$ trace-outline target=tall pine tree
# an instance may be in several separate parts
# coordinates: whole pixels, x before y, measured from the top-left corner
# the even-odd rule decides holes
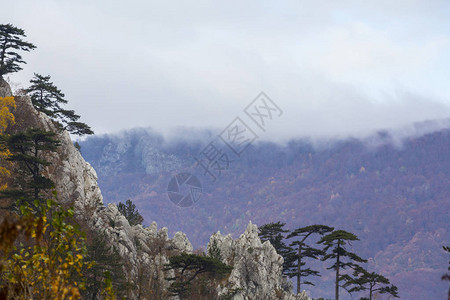
[[[312,235],[317,234],[321,236],[334,230],[334,228],[323,225],[312,225],[300,228],[299,228],[291,232],[287,237],[287,239],[298,238],[289,245],[296,249],[292,263],[288,268],[287,273],[288,277],[297,277],[297,294],[299,294],[301,290],[301,284],[314,285],[311,281],[302,280],[302,279],[311,276],[320,276],[319,272],[308,267],[305,267],[306,263],[305,259],[318,259],[325,253],[320,249],[314,248],[306,243],[306,239]]]
[[[128,199],[125,204],[121,202],[120,201],[117,207],[118,207],[119,212],[121,212],[125,217],[128,221],[131,226],[137,225],[142,223],[144,219],[143,218],[137,209],[135,204],[129,199]]]
[[[26,36],[24,30],[16,27],[11,24],[0,24],[0,80],[3,80],[3,75],[10,73],[16,72],[22,70],[21,64],[27,63],[22,59],[22,57],[17,51],[25,51],[27,52],[36,48],[32,43],[27,42],[22,39]]]
[[[182,253],[179,255],[169,257],[169,263],[165,265],[165,270],[169,271],[173,270],[175,275],[174,277],[165,278],[172,282],[168,290],[172,296],[178,296],[180,300],[185,299],[190,294],[192,282],[200,275],[207,272],[212,278],[222,278],[231,273],[233,268],[223,263],[218,259],[207,256],[192,254]]]
[[[3,197],[22,202],[32,203],[36,200],[43,200],[43,196],[41,192],[50,190],[54,185],[53,181],[43,175],[43,171],[45,167],[52,164],[45,159],[45,154],[51,152],[55,152],[60,144],[55,138],[55,133],[32,128],[23,132],[6,137],[6,144],[11,153],[7,159],[15,163],[17,167],[16,172],[16,179],[14,184],[11,188],[0,192]]]
[[[285,223],[278,222],[274,223],[270,223],[263,225],[259,227],[259,236],[262,242],[269,241],[276,250],[278,254],[282,256],[284,260],[283,265],[283,274],[287,274],[289,268],[292,264],[293,256],[293,251],[291,247],[287,246],[284,241],[285,235],[289,230],[284,229]]]
[[[442,276],[441,279],[446,281],[450,281],[450,272],[447,272],[447,273]],[[443,250],[447,252],[448,253],[450,253],[450,247],[448,246],[443,246]],[[450,299],[450,289],[449,287],[448,294],[448,299]],[[449,265],[447,269],[449,271],[450,271],[450,262],[449,260]]]
[[[30,96],[33,104],[36,109],[46,114],[54,121],[58,124],[60,128],[68,131],[73,134],[82,136],[83,135],[90,135],[94,133],[87,124],[77,121],[81,118],[72,110],[67,110],[62,108],[62,105],[69,103],[65,98],[64,100],[65,95],[50,81],[51,77],[49,75],[45,76],[35,73],[34,78],[30,80],[31,86],[26,89],[26,93]]]
[[[86,288],[82,293],[84,299],[98,299],[102,291],[106,288],[105,283],[107,278],[107,274],[109,274],[113,286],[115,290],[119,291],[119,294],[125,296],[126,293],[127,283],[124,276],[124,265],[121,256],[116,248],[108,245],[104,236],[99,236],[94,234],[94,237],[87,247],[87,254],[86,259],[94,263],[92,267],[83,269],[84,276],[87,279]]]
[[[365,297],[360,299],[367,300],[372,300],[375,294],[389,294],[394,297],[399,298],[398,293],[398,288],[394,285],[390,283],[389,279],[381,275],[374,272],[369,272],[363,268],[358,266],[354,269],[353,276],[345,275],[343,277],[346,281],[343,287],[348,289],[348,293],[363,291],[369,291],[369,298]]]
[[[355,269],[359,266],[355,263],[364,263],[368,260],[363,259],[356,254],[347,250],[348,246],[351,246],[351,242],[359,240],[357,236],[349,232],[342,230],[336,230],[322,237],[318,243],[319,244],[324,244],[325,248],[324,247],[325,254],[321,260],[325,261],[330,259],[335,261],[333,265],[327,268],[335,270],[335,299],[339,300],[339,289],[341,281],[347,282],[349,276],[344,276],[341,274],[342,270],[349,268]]]

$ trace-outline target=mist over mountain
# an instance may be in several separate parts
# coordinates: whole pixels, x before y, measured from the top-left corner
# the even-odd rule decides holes
[[[363,139],[350,138],[341,140],[300,139],[281,144],[264,141],[252,144],[240,157],[232,157],[216,139],[214,131],[192,132],[195,139],[189,138],[187,132],[176,138],[168,139],[151,130],[139,128],[119,133],[91,137],[80,143],[83,156],[97,171],[99,184],[106,202],[118,202],[133,199],[148,224],[154,221],[163,226],[167,226],[172,234],[179,230],[187,233],[195,248],[205,247],[210,235],[217,230],[235,235],[242,231],[250,220],[258,225],[279,221],[286,222],[287,228],[292,229],[312,224],[325,224],[355,233],[362,241],[353,243],[353,248],[364,257],[369,259],[368,268],[385,275],[400,289],[401,299],[443,299],[446,294],[446,283],[441,282],[440,277],[446,270],[446,258],[442,248],[449,240],[448,225],[450,206],[450,127],[448,119],[415,124],[403,130],[381,132]],[[203,190],[200,200],[191,207],[179,207],[170,201],[166,189],[171,178],[179,172],[188,172],[196,175],[201,182]],[[232,158],[227,169],[214,182],[196,163],[196,159],[211,141]],[[332,297],[333,274],[321,267],[322,283],[310,289],[313,295]]]

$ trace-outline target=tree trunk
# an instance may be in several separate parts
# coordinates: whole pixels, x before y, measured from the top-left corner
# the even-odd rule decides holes
[[[301,288],[300,289],[301,281],[301,245],[299,245],[298,254],[298,259],[297,264],[298,262],[297,271],[297,295],[300,294]]]
[[[33,178],[36,184],[40,174],[39,170],[39,166],[36,162],[35,170],[35,174],[33,174]],[[40,188],[36,187],[34,189],[34,199],[32,200],[40,200],[39,197],[39,189]],[[34,147],[34,156],[37,160],[38,156],[38,144],[35,140]]]
[[[184,268],[181,272],[180,281],[180,286],[182,289],[179,294],[179,300],[183,300],[184,298],[184,294],[185,292],[183,282],[184,284],[184,273],[185,269]]]
[[[5,56],[8,42],[8,38],[6,37],[5,36],[5,40],[3,45],[0,59],[0,65],[2,68],[5,64]],[[0,79],[2,79],[2,75],[4,74],[0,74]]]
[[[335,294],[335,299],[338,300],[339,300],[339,276],[340,258],[340,243],[338,239],[337,259],[336,268],[336,269]]]

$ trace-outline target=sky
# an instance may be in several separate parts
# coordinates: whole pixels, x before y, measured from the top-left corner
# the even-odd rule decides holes
[[[406,128],[417,121],[450,119],[450,1],[411,0],[343,1],[177,1],[56,0],[23,1],[0,0],[0,23],[11,23],[25,30],[28,40],[36,45],[37,49],[23,55],[27,63],[22,71],[8,76],[14,87],[26,87],[34,72],[52,77],[52,81],[66,94],[69,109],[74,109],[98,134],[115,132],[136,127],[150,127],[168,136],[182,128],[189,131],[204,128],[223,129],[238,116],[245,118],[243,110],[262,91],[276,103],[284,113],[278,118],[274,118],[261,138],[279,140],[308,136],[327,137],[366,136],[383,129]]]

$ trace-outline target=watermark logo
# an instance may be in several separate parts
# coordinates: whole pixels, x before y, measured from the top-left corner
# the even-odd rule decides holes
[[[243,152],[255,141],[258,137],[251,128],[244,123],[240,117],[236,117],[224,130],[219,136],[222,141],[233,151],[233,153],[240,157]]]
[[[246,114],[261,130],[265,132],[267,124],[271,121],[276,117],[280,117],[283,113],[283,112],[263,91],[243,110]]]
[[[242,156],[242,155],[251,145],[255,141],[259,138],[257,131],[265,133],[269,123],[283,114],[283,112],[278,105],[262,91],[243,111],[245,113],[241,116],[236,116],[234,120],[212,141],[204,148],[200,152],[195,158],[196,161],[195,168],[199,168],[201,174],[200,176],[209,177],[212,182],[216,182],[230,167],[231,163]],[[202,187],[199,179],[195,176],[189,173],[180,173],[171,179],[168,186],[168,195],[170,200],[177,205],[183,207],[187,207],[192,205],[198,201],[202,192]],[[243,119],[250,119],[251,121],[246,123]],[[182,187],[187,185],[187,189]]]
[[[187,207],[192,205],[197,202],[200,198],[202,193],[202,188],[201,183],[196,176],[189,173],[179,173],[172,178],[169,183],[167,191],[169,199],[178,206],[183,207]]]
[[[196,167],[200,166],[204,171],[203,175],[207,175],[211,176],[212,180],[216,182],[216,179],[222,175],[222,171],[228,170],[229,167],[232,160],[230,160],[227,154],[221,149],[215,146],[214,142],[210,142],[199,154],[200,157],[194,157],[197,162]]]

